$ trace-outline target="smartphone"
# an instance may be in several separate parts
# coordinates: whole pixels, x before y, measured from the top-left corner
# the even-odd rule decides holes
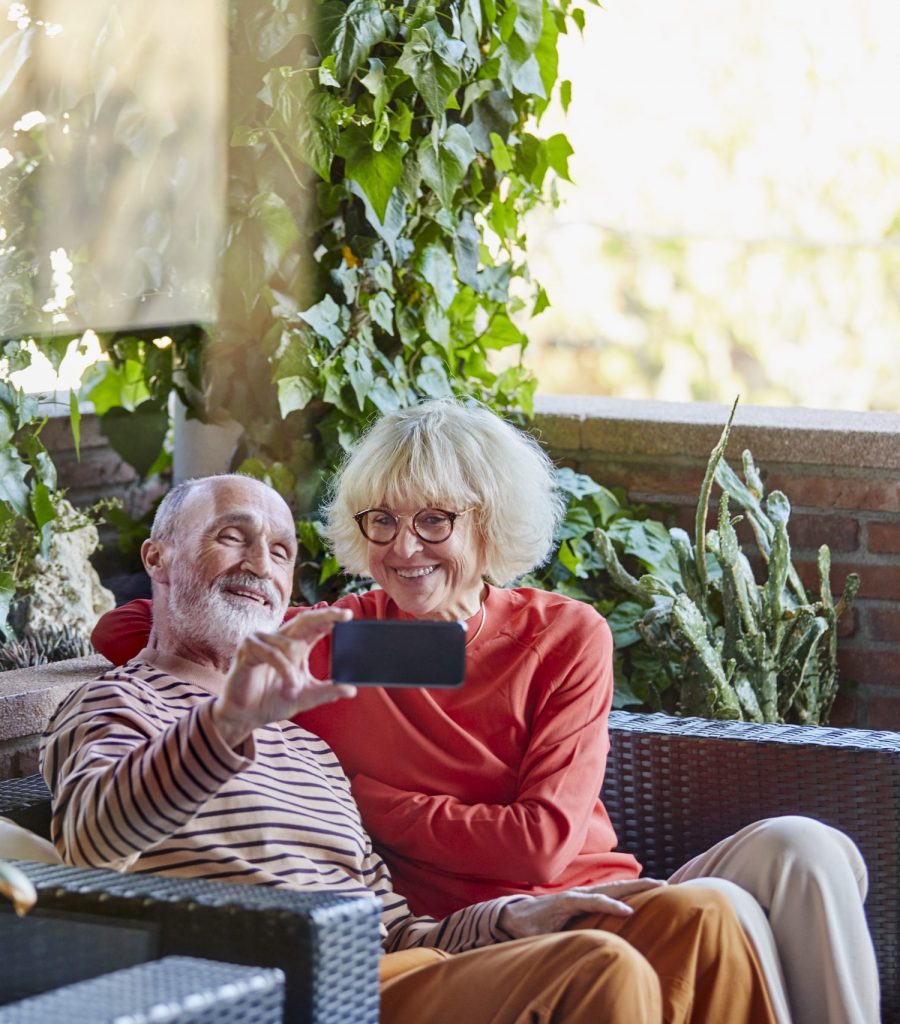
[[[460,622],[433,620],[354,620],[335,624],[332,635],[331,675],[332,681],[359,685],[398,686],[433,688],[451,688],[460,686],[464,680],[466,627]]]

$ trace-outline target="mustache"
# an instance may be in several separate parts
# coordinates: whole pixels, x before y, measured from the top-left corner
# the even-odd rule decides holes
[[[223,592],[231,588],[236,588],[250,591],[264,598],[271,607],[277,608],[280,602],[280,597],[274,585],[247,572],[236,572],[221,577],[217,580],[215,589],[219,592]]]

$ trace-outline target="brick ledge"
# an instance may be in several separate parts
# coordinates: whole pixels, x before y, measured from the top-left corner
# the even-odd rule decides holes
[[[654,460],[661,456],[705,459],[718,438],[730,407],[712,402],[679,403],[590,396],[537,395],[535,402],[537,424],[543,441],[554,451],[593,450],[608,456],[622,455],[639,456]],[[744,448],[750,448],[757,463],[796,464],[846,469],[900,470],[900,413],[860,412],[739,405],[728,449],[729,458],[736,458]]]

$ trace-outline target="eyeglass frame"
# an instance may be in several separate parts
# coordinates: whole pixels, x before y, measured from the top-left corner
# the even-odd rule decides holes
[[[389,545],[395,541],[400,532],[400,520],[409,518],[412,531],[417,538],[424,543],[432,545],[442,544],[449,540],[453,533],[456,521],[459,517],[475,510],[475,505],[460,511],[453,511],[433,506],[426,506],[411,514],[398,514],[387,508],[376,506],[355,513],[353,517],[363,536],[368,542],[381,546]],[[450,530],[447,536],[437,541],[429,540],[421,535],[415,525],[416,518],[421,514],[430,511],[437,512],[447,516],[450,522]],[[385,541],[377,541],[367,535],[363,526],[363,517],[373,512],[382,512],[391,516],[396,521],[396,530],[392,537]]]

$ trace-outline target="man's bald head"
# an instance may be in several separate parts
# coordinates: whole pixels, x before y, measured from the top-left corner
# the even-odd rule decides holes
[[[212,498],[216,489],[236,483],[262,489],[268,498],[283,501],[274,489],[252,477],[241,474],[219,474],[190,479],[180,482],[168,492],[160,503],[154,517],[150,534],[151,539],[170,542],[176,537],[180,516],[188,504],[205,493]],[[284,503],[286,514],[291,515],[288,506]]]

